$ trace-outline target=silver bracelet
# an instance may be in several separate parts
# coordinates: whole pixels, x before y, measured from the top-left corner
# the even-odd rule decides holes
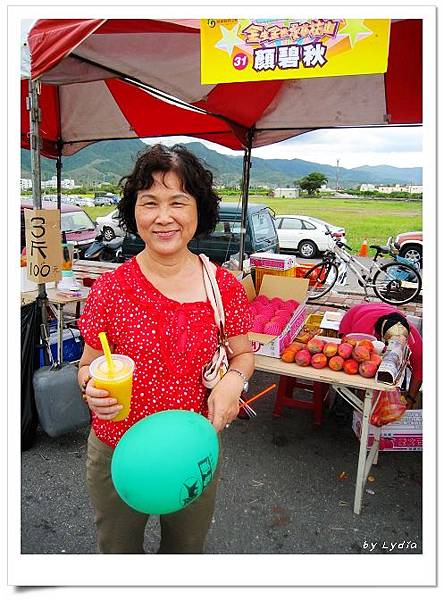
[[[249,381],[247,377],[239,370],[238,369],[229,367],[227,373],[233,372],[240,376],[242,378],[243,382],[243,391],[246,392],[248,391],[249,385]]]

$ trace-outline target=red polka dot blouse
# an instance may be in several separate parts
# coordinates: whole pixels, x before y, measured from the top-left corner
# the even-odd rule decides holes
[[[143,417],[159,411],[171,409],[185,409],[207,415],[206,399],[208,391],[201,383],[201,371],[204,364],[210,360],[217,347],[217,328],[214,321],[214,314],[209,301],[203,302],[182,303],[169,299],[157,290],[142,273],[134,256],[114,271],[106,273],[96,280],[88,296],[79,324],[85,342],[94,349],[101,350],[98,332],[105,331],[109,342],[114,346],[114,352],[130,356],[135,363],[130,415],[122,421],[116,422],[102,420],[93,414],[92,426],[98,438],[108,445],[114,447],[128,428]],[[246,333],[251,329],[252,319],[247,298],[242,285],[227,270],[217,267],[216,278],[220,289],[226,317],[226,335],[232,337]]]

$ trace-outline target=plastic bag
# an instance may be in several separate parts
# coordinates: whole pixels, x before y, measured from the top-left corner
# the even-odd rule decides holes
[[[393,391],[382,391],[380,394],[373,412],[370,418],[370,424],[379,427],[400,419],[404,414],[406,410],[406,403],[402,401],[400,390],[397,389]],[[375,398],[379,392],[375,391],[373,398]]]
[[[32,383],[34,371],[37,369],[39,364],[36,349],[39,342],[39,331],[41,320],[41,310],[38,306],[36,301],[21,307],[21,450],[28,450],[33,446],[38,423],[38,415],[35,400],[34,388]]]

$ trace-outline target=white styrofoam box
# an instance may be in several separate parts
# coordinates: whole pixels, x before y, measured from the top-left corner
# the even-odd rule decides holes
[[[381,427],[380,447],[380,451],[422,451],[422,410],[407,410],[401,419],[387,425]],[[359,411],[355,410],[353,414],[352,428],[358,439],[361,437],[362,415]],[[368,450],[374,442],[375,431],[379,428],[371,425],[369,427]]]
[[[27,276],[27,267],[21,267],[21,292],[36,291],[38,288],[37,284],[33,281],[29,280]]]
[[[331,311],[326,311],[320,324],[320,328],[328,329],[339,330],[340,323],[345,313],[342,311],[335,312]]]

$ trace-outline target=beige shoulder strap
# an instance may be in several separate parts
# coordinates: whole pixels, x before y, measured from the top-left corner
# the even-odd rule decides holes
[[[221,295],[216,279],[216,266],[212,264],[207,256],[203,254],[198,254],[203,264],[203,271],[204,283],[207,295],[214,312],[215,317],[215,321],[219,329],[223,328],[225,324],[225,317]]]

